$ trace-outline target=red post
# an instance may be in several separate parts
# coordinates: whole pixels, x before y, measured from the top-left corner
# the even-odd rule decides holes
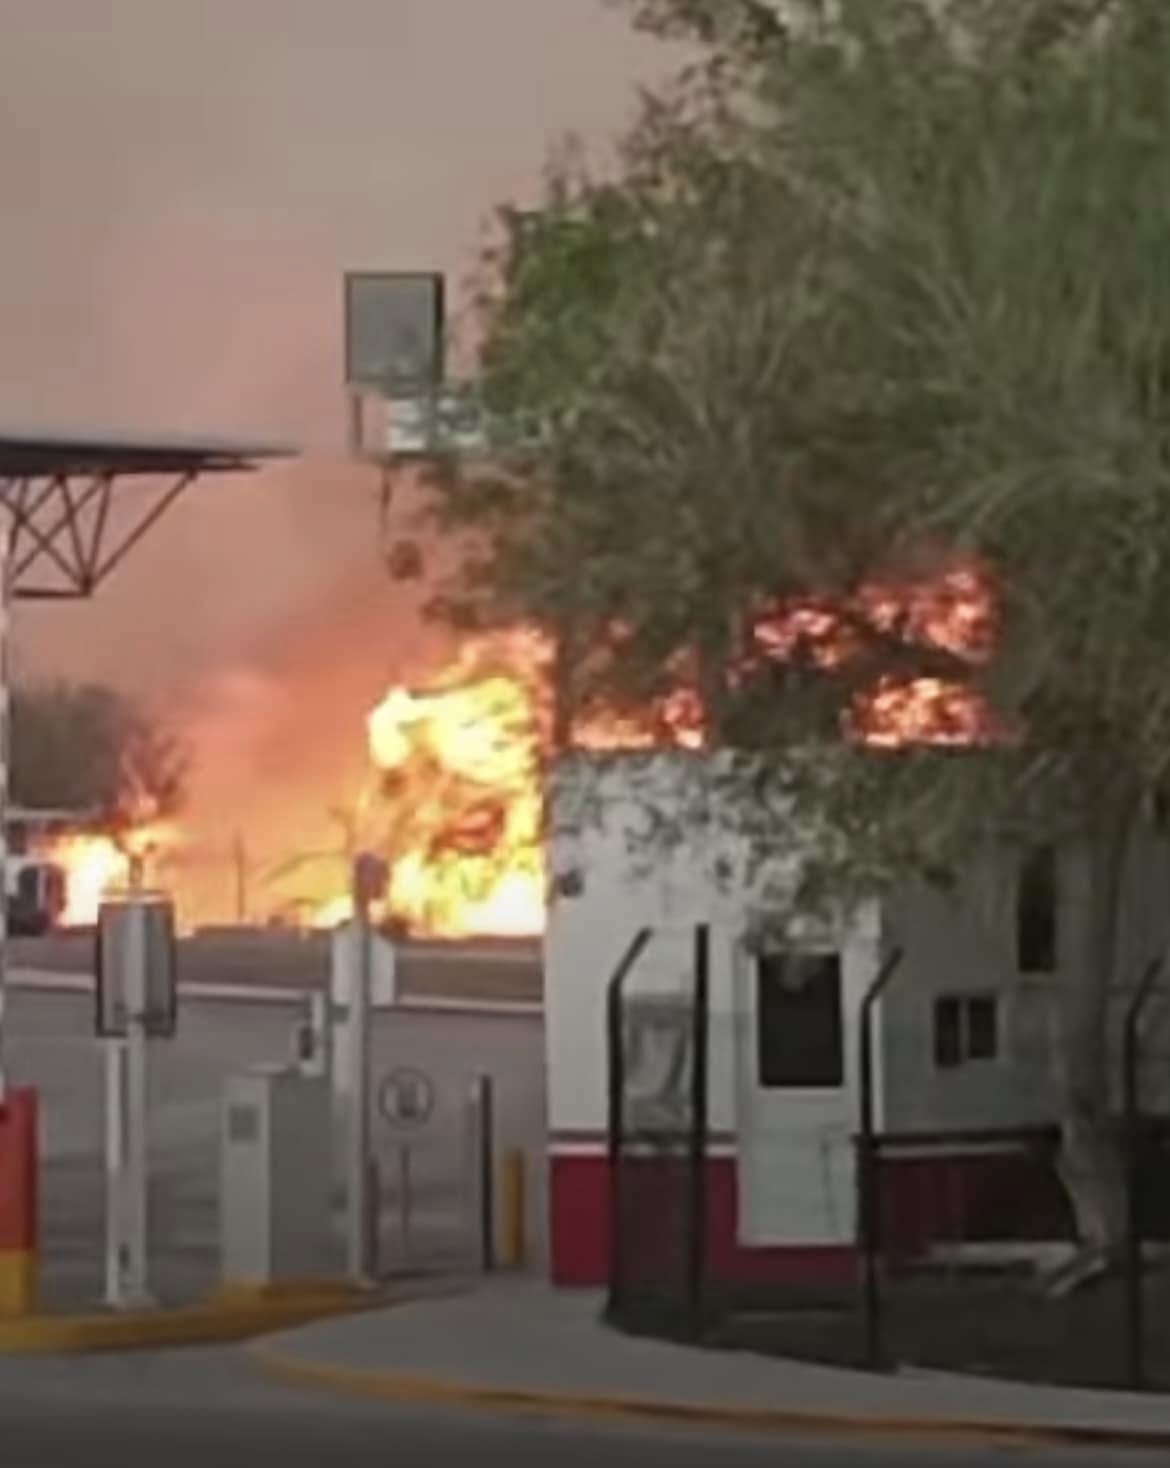
[[[38,1162],[38,1096],[32,1088],[10,1088],[0,1103],[0,1320],[33,1314],[37,1295],[39,1255]]]

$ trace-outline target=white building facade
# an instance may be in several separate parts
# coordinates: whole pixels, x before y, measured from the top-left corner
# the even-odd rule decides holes
[[[742,1278],[842,1276],[853,1272],[856,1253],[856,1141],[859,1113],[859,1021],[863,997],[896,949],[902,958],[874,1013],[875,1120],[880,1131],[897,1137],[883,1174],[891,1215],[906,1234],[937,1231],[937,1215],[961,1188],[965,1216],[985,1228],[1056,1230],[1062,1198],[1038,1196],[1017,1133],[1052,1126],[1058,1114],[1054,992],[1061,959],[1061,892],[1053,853],[984,858],[951,890],[924,889],[812,922],[795,913],[788,899],[800,857],[798,849],[751,875],[742,842],[712,821],[690,822],[696,786],[706,781],[702,761],[690,756],[614,756],[568,761],[551,785],[549,851],[552,887],[545,956],[551,1267],[554,1282],[595,1286],[607,1277],[608,1229],[606,989],[639,931],[650,932],[624,986],[643,1003],[680,998],[693,982],[695,926],[709,929],[708,1126],[708,1248],[724,1274]],[[1119,972],[1135,972],[1165,941],[1160,864],[1136,854],[1126,891]],[[683,811],[669,836],[655,835],[664,810]],[[1007,1218],[1003,1198],[1021,1203],[1023,1223]],[[652,1082],[653,1055],[642,1059]]]

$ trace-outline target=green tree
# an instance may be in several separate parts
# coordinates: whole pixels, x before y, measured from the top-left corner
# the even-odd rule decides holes
[[[1110,1114],[1105,1011],[1114,974],[1121,867],[1166,788],[1170,755],[1170,682],[1163,652],[1170,630],[1170,304],[1164,270],[1170,238],[1170,13],[1150,0],[860,0],[780,6],[647,0],[638,18],[713,48],[676,93],[653,102],[628,145],[620,178],[599,183],[562,169],[541,214],[509,234],[484,357],[485,391],[501,410],[541,420],[540,446],[502,459],[491,474],[449,475],[438,485],[441,523],[476,537],[477,550],[443,608],[573,628],[575,702],[638,703],[688,682],[702,697],[711,742],[750,752],[737,806],[766,848],[760,791],[769,783],[845,836],[808,875],[836,899],[961,864],[975,841],[1060,841],[1074,926],[1061,976],[1064,1172],[1090,1262],[1107,1259],[1121,1240],[1120,1165]],[[928,750],[836,760],[831,780],[792,760],[791,748],[836,734],[868,687],[927,675],[967,684],[1009,735],[995,751],[960,757]],[[874,618],[863,588],[934,573],[956,554],[979,566],[996,593],[995,649],[981,662],[922,633],[912,617]],[[850,659],[826,660],[799,638],[781,662],[760,653],[759,628],[770,614],[810,603],[832,607],[854,642]]]

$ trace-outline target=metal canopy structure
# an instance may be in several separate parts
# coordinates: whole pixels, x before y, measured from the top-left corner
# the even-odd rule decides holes
[[[88,599],[188,486],[202,475],[248,472],[266,461],[293,456],[293,450],[272,445],[213,439],[6,428],[0,424],[0,1105],[7,1091],[3,1048],[7,957],[7,899],[10,717],[9,655],[11,599]]]
[[[210,438],[191,438],[78,431],[11,430],[0,424],[0,514],[8,519],[7,595],[27,599],[85,598],[91,595],[192,482],[203,475],[248,472],[266,461],[293,456],[289,447]]]

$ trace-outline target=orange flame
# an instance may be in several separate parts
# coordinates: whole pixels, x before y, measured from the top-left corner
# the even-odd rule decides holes
[[[369,849],[383,856],[390,876],[377,913],[420,933],[446,937],[536,935],[545,925],[546,885],[543,856],[541,767],[550,735],[551,646],[538,632],[523,631],[469,638],[453,662],[418,687],[393,686],[367,716],[369,779],[348,821],[346,849],[324,854],[302,911],[313,926],[332,927],[352,914],[345,873],[354,850]],[[758,658],[784,661],[802,657],[828,673],[865,654],[867,639],[877,633],[906,647],[942,650],[973,670],[989,657],[994,633],[993,602],[987,579],[971,566],[959,566],[905,585],[870,584],[845,604],[808,600],[777,605],[757,620],[753,635]],[[888,674],[858,696],[843,723],[846,736],[872,747],[891,748],[914,744],[972,745],[996,738],[992,720],[978,692],[959,679]],[[53,843],[52,856],[67,870],[67,923],[92,924],[103,893],[130,881],[132,855],[172,855],[176,833],[148,824],[119,835],[71,835]],[[574,743],[592,751],[663,747],[702,748],[704,713],[695,692],[683,687],[641,717],[591,715],[575,733]],[[162,871],[182,880],[182,863]]]
[[[58,922],[65,927],[87,927],[96,924],[102,900],[110,893],[130,886],[137,872],[145,884],[150,861],[172,847],[179,838],[173,827],[159,823],[147,823],[118,833],[74,832],[52,838],[43,845],[42,856],[62,868],[65,875],[65,905]]]
[[[543,638],[523,633],[468,642],[455,664],[423,689],[393,688],[368,718],[369,750],[378,779],[379,849],[388,855],[389,879],[385,903],[390,914],[410,926],[441,936],[534,934],[543,930],[545,898],[541,838],[540,760],[549,651]]]

